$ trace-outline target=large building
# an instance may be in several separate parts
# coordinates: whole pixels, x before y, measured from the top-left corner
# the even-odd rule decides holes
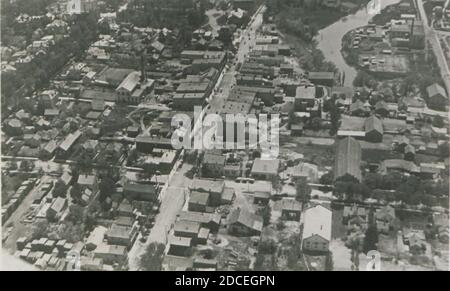
[[[423,49],[425,46],[425,34],[423,24],[421,21],[416,20],[412,23],[402,24],[396,24],[392,25],[389,33],[390,41],[393,46],[406,47],[417,49]]]
[[[375,143],[382,142],[383,136],[383,125],[380,119],[373,115],[371,116],[365,120],[364,125],[365,133],[365,137],[367,141]]]
[[[263,222],[262,217],[252,213],[245,209],[238,208],[231,212],[228,218],[228,232],[234,235],[249,236],[260,235],[263,227]]]
[[[361,161],[361,147],[358,141],[351,137],[348,137],[337,141],[335,156],[335,166],[334,168],[335,180],[351,177],[359,181],[362,179],[360,167]]]
[[[123,81],[119,85],[116,89],[116,101],[120,103],[135,104],[139,104],[142,100],[142,98],[152,90],[154,86],[154,80],[143,78],[141,72],[135,71],[127,75]]]
[[[295,110],[298,111],[303,111],[307,108],[310,107],[314,107],[315,103],[316,89],[316,87],[312,86],[300,86],[296,88],[295,103]]]
[[[435,109],[445,109],[445,106],[448,105],[448,98],[445,89],[441,86],[436,83],[431,85],[426,88],[427,92],[428,98],[427,102],[430,108]]]
[[[329,244],[331,240],[332,226],[332,212],[327,208],[321,205],[317,205],[308,209],[304,213],[304,223],[303,232],[302,249],[307,251],[320,252],[328,252],[329,248]]]
[[[277,176],[280,169],[280,164],[281,164],[280,160],[276,159],[272,160],[267,160],[259,159],[259,158],[254,161],[251,171],[251,176],[257,179],[269,180],[269,181]]]

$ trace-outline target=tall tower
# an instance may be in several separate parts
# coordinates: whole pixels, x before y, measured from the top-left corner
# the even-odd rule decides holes
[[[145,48],[141,50],[140,62],[140,66],[141,72],[140,81],[141,83],[145,81],[147,79],[146,74],[146,50]]]

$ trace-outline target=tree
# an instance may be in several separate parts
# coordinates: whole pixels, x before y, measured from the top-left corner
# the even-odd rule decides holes
[[[272,239],[267,239],[269,240],[264,240],[259,243],[258,249],[258,253],[261,254],[273,254],[275,253],[277,249],[277,245],[275,241]]]
[[[310,125],[313,130],[317,131],[321,129],[322,121],[323,120],[319,117],[314,117],[311,121],[311,125]]]
[[[273,177],[271,183],[272,181],[272,186],[275,191],[277,194],[281,192],[282,188],[283,185],[282,185],[280,177],[277,175]]]
[[[440,144],[438,147],[439,152],[441,156],[441,157],[445,158],[449,157],[450,151],[450,147],[448,142],[443,142],[445,143]]]
[[[440,116],[435,116],[432,122],[432,125],[435,127],[441,128],[445,126],[444,121],[442,117]]]
[[[364,239],[363,245],[363,249],[364,253],[367,253],[372,250],[377,250],[378,236],[378,231],[375,224],[372,224],[367,228]]]
[[[305,204],[309,201],[312,190],[308,183],[303,181],[299,182],[296,183],[296,200]]]
[[[358,73],[353,82],[353,85],[356,87],[367,87],[372,89],[376,89],[377,85],[377,81],[369,74],[363,71],[358,71]]]
[[[333,172],[328,172],[326,173],[320,177],[320,183],[324,185],[332,185],[334,180],[334,176]]]
[[[17,163],[14,161],[12,161],[8,163],[8,169],[12,171],[14,171],[18,169]]]
[[[341,118],[341,114],[339,108],[334,104],[332,104],[329,113],[330,111],[331,127],[331,134],[335,134],[337,131],[339,127],[339,123]]]
[[[263,226],[266,226],[270,224],[271,214],[271,210],[270,206],[266,206],[262,208],[261,208],[256,211],[256,215],[257,214],[261,216],[262,216],[263,220]]]
[[[165,246],[164,244],[156,243],[151,243],[147,248],[144,254],[141,256],[139,264],[141,269],[145,271],[160,271],[162,267],[162,262],[163,262]]]
[[[34,239],[39,239],[43,237],[47,237],[49,229],[49,224],[47,220],[38,220],[37,222],[33,224],[31,232],[31,238]]]
[[[102,178],[99,184],[99,192],[100,190],[99,197],[99,201],[102,202],[106,200],[106,198],[110,196],[113,192],[114,188],[114,184],[115,184],[112,178],[108,176]]]
[[[71,198],[76,201],[79,201],[81,199],[82,191],[81,186],[78,184],[74,184],[71,189],[70,194]]]
[[[78,205],[74,204],[75,205],[71,205],[69,209],[69,213],[67,217],[67,220],[72,222],[75,224],[80,223],[84,223],[85,215],[85,209],[82,207]]]
[[[20,165],[20,170],[27,172],[32,171],[34,167],[35,166],[33,162],[28,160],[23,160]]]
[[[368,186],[369,188],[374,189],[382,189],[383,181],[383,176],[377,173],[368,173],[364,178],[364,184]]]
[[[67,193],[66,194],[66,189],[67,189],[65,184],[64,183],[61,179],[58,179],[55,183],[53,190],[53,197],[61,197],[65,198]]]
[[[67,242],[71,243],[75,243],[81,241],[82,241],[83,238],[85,233],[84,225],[81,223],[74,223],[70,221],[64,221],[63,223],[59,225],[57,232],[58,237],[61,239],[67,240]]]

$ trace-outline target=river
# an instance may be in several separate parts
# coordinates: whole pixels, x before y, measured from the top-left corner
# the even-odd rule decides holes
[[[342,41],[343,36],[349,31],[359,27],[367,25],[372,16],[368,14],[368,13],[365,7],[352,14],[342,18],[338,21],[327,27],[319,31],[319,33],[316,38],[318,46],[317,46],[323,53],[326,59],[327,60],[332,62],[336,65],[340,72],[345,73],[345,85],[350,87],[357,74],[357,70],[346,63],[341,53]],[[381,9],[393,4],[399,3],[402,0],[379,0],[381,3]]]

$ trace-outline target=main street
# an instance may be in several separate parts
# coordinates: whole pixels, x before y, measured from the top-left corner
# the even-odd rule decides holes
[[[128,264],[130,270],[140,270],[139,264],[140,258],[150,244],[154,242],[166,244],[168,237],[168,233],[172,227],[187,198],[187,188],[192,181],[183,175],[191,168],[186,164],[178,171],[177,166],[181,160],[179,160],[173,170],[167,188],[162,190],[161,199],[160,211],[155,219],[155,223],[147,240],[143,243],[138,239],[128,254]],[[212,113],[219,112],[225,103],[228,96],[235,83],[236,68],[236,64],[243,61],[252,48],[256,43],[256,30],[263,24],[263,13],[265,10],[265,6],[260,6],[252,17],[247,28],[243,30],[241,34],[242,40],[239,45],[236,55],[236,63],[231,66],[228,70],[224,69],[210,98],[209,104],[202,112],[202,116],[206,113]],[[201,118],[195,122],[194,132],[201,127]]]
[[[423,22],[426,39],[430,43],[436,58],[437,63],[440,69],[441,75],[448,94],[450,95],[450,70],[448,66],[446,58],[442,48],[440,44],[439,37],[438,33],[433,28],[429,26],[428,20],[423,4],[423,0],[417,0],[417,7],[419,11],[422,22]]]
[[[237,73],[237,64],[242,64],[248,54],[256,44],[256,32],[261,26],[263,22],[263,14],[266,9],[266,6],[260,6],[251,19],[246,29],[242,30],[240,37],[239,35],[240,41],[239,46],[235,56],[235,61],[224,75],[224,76],[219,86],[220,90],[215,94],[212,97],[207,108],[206,113],[219,113],[236,82],[235,78]]]

